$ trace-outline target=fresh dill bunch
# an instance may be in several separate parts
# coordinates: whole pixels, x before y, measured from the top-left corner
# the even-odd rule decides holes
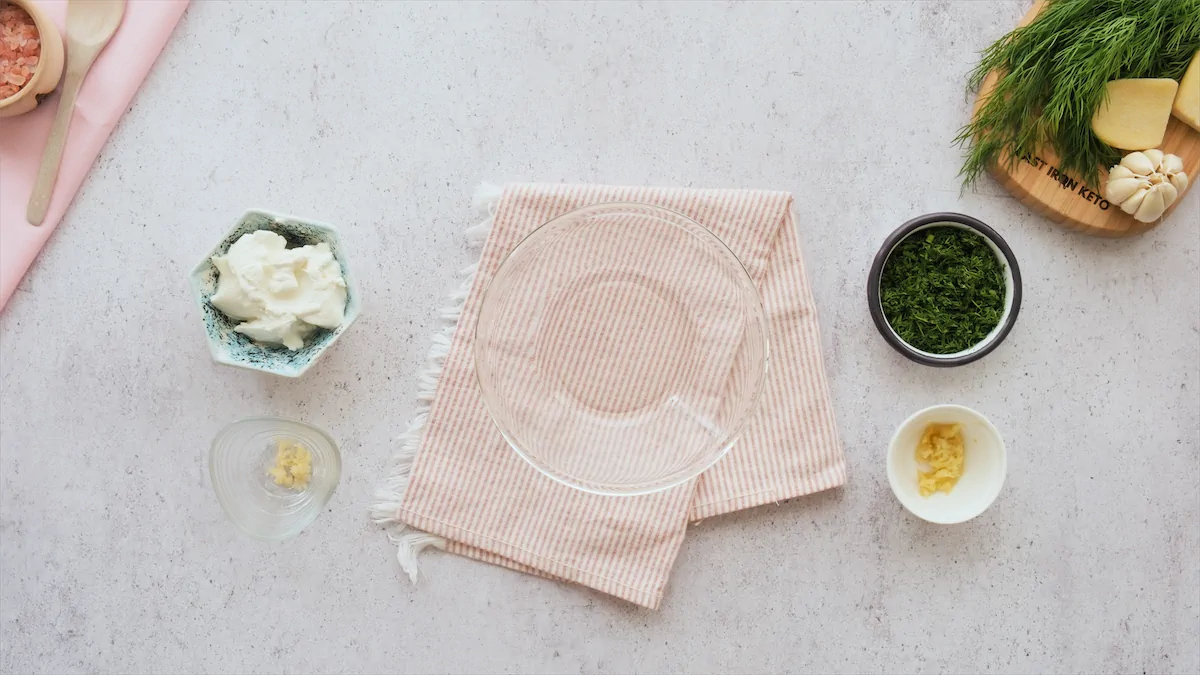
[[[1060,158],[1059,168],[1077,175],[1092,186],[1098,185],[1099,169],[1119,162],[1122,152],[1097,139],[1091,128],[1091,117],[1104,101],[1108,81],[1126,78],[1181,78],[1200,45],[1200,0],[1047,0],[1046,7],[1029,26],[1017,28],[984,50],[969,79],[969,88],[976,92],[990,71],[1001,73],[996,84],[970,123],[959,130],[955,143],[968,149],[961,172],[964,188],[971,187],[987,169],[1002,160],[1012,167],[1020,158],[1034,154],[1040,147],[1050,146]]]

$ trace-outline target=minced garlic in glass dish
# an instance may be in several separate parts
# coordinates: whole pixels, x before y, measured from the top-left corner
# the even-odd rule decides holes
[[[267,472],[277,485],[295,490],[302,490],[307,486],[312,475],[312,459],[310,451],[302,445],[293,441],[279,439],[276,445],[275,463]]]

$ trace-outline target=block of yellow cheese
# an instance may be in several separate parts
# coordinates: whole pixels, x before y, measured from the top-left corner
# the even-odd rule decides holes
[[[1097,110],[1092,119],[1092,129],[1100,140],[1116,148],[1133,151],[1157,148],[1162,142],[1171,114],[1176,92],[1179,87],[1177,82],[1169,78],[1125,79],[1107,82],[1106,99]]]
[[[1200,50],[1193,57],[1180,83],[1174,102],[1172,111],[1175,116],[1196,130],[1200,131]]]

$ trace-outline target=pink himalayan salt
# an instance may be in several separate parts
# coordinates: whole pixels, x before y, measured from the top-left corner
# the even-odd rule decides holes
[[[10,2],[0,2],[0,100],[17,94],[31,79],[39,62],[40,46],[40,38],[34,19],[22,8]]]

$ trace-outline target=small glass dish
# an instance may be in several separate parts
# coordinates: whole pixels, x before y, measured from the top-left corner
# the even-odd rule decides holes
[[[576,209],[546,223],[520,242],[503,262],[487,288],[476,320],[474,351],[478,382],[489,414],[513,450],[544,474],[576,489],[607,495],[635,495],[663,490],[692,479],[719,460],[736,441],[756,409],[769,361],[768,325],[763,305],[752,278],[731,250],[714,233],[682,214],[641,203],[608,203]]]
[[[213,440],[209,460],[210,474],[214,491],[223,509],[236,526],[247,535],[266,541],[281,541],[294,536],[315,520],[330,499],[340,479],[341,459],[336,443],[325,431],[306,423],[278,417],[253,417],[236,421],[223,428]],[[311,453],[312,476],[303,490],[278,486],[268,472],[275,461],[279,441],[294,442]]]

